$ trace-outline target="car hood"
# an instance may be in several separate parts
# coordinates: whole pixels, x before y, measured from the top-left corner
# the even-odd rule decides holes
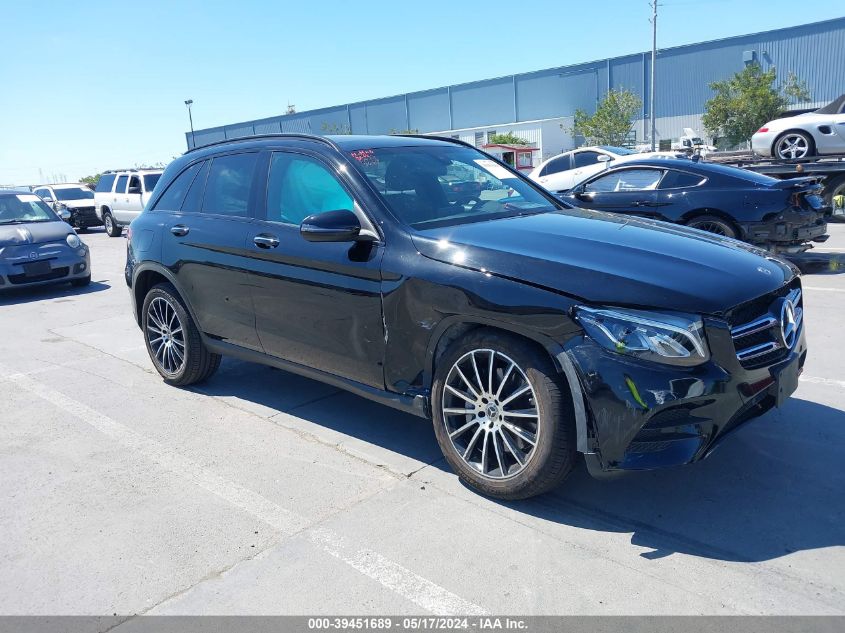
[[[0,247],[27,244],[34,244],[65,240],[66,236],[73,231],[67,223],[58,220],[47,222],[35,222],[22,224],[0,225]]]
[[[74,208],[95,206],[95,201],[92,197],[91,199],[85,199],[65,200],[59,202],[69,208]]]
[[[539,286],[595,304],[650,308],[718,315],[739,304],[780,288],[796,275],[795,268],[761,250],[738,241],[667,223],[578,209],[459,225],[422,231],[413,234],[414,243],[421,254],[433,259]]]

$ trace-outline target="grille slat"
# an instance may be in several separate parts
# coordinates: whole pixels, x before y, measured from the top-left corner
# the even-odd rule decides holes
[[[791,285],[742,305],[732,310],[728,316],[737,357],[742,366],[750,369],[765,366],[783,358],[790,350],[784,344],[780,333],[781,323],[781,313],[774,314],[779,299],[785,298],[793,303],[797,331],[803,319],[803,308],[800,282],[797,280]]]

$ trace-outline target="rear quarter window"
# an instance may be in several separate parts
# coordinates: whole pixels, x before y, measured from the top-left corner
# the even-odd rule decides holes
[[[112,186],[115,180],[116,174],[104,174],[99,179],[95,189],[96,192],[112,192]]]

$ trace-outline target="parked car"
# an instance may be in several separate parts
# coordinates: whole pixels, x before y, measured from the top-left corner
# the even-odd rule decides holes
[[[820,195],[823,187],[812,178],[798,178],[780,180],[743,169],[693,160],[659,157],[630,160],[588,180],[560,197],[571,204],[591,209],[638,216],[682,224],[723,236],[743,240],[774,252],[797,253],[810,248],[810,242],[827,240],[827,218],[830,212]]]
[[[91,275],[89,250],[72,228],[64,221],[33,192],[14,190],[0,190],[0,291],[29,286],[68,282],[76,286],[84,286],[90,283]]]
[[[66,184],[57,184],[39,185],[32,188],[34,193],[57,212],[66,209],[70,216],[67,222],[81,230],[96,226],[101,226],[102,222],[95,213],[94,194],[87,186],[79,183],[68,183]]]
[[[783,159],[799,159],[830,154],[845,154],[845,93],[827,105],[811,112],[769,121],[752,136],[752,149],[755,153],[765,157],[773,157]]]
[[[130,226],[125,273],[137,322],[154,366],[166,383],[180,387],[205,380],[217,370],[222,354],[282,368],[433,420],[435,434],[448,462],[463,480],[485,494],[507,499],[524,498],[551,489],[569,473],[581,451],[592,473],[680,465],[705,458],[730,431],[784,401],[796,387],[806,354],[801,286],[796,267],[749,245],[680,226],[570,207],[519,173],[463,142],[437,138],[280,135],[224,142],[189,151],[169,165],[148,207]],[[456,166],[493,186],[466,203],[451,202],[438,179]]]
[[[625,148],[609,146],[586,146],[555,156],[544,161],[529,173],[529,178],[551,191],[556,192],[564,191],[572,188],[584,180],[604,170],[607,166],[624,157],[636,156],[637,152]]]
[[[141,213],[145,205],[149,200],[162,173],[162,170],[119,170],[102,173],[94,193],[96,206],[96,215],[102,222],[106,229],[107,234],[111,237],[119,237],[122,233],[122,229]]]

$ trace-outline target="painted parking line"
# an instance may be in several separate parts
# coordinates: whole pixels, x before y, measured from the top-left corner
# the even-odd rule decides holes
[[[801,286],[805,290],[823,291],[836,292],[845,292],[845,289],[841,288],[820,287],[812,286]]]
[[[266,523],[284,535],[291,536],[304,531],[309,540],[330,555],[342,561],[360,573],[426,610],[438,615],[484,615],[483,609],[372,550],[358,549],[348,543],[346,538],[326,528],[308,528],[309,520],[284,508],[259,494],[207,469],[178,453],[175,449],[143,436],[117,421],[23,373],[11,373],[0,364],[0,377],[20,388],[50,403],[167,470],[206,490]]]
[[[799,378],[799,382],[804,382],[812,384],[818,384],[842,388],[845,388],[845,381],[818,377],[801,375]]]

